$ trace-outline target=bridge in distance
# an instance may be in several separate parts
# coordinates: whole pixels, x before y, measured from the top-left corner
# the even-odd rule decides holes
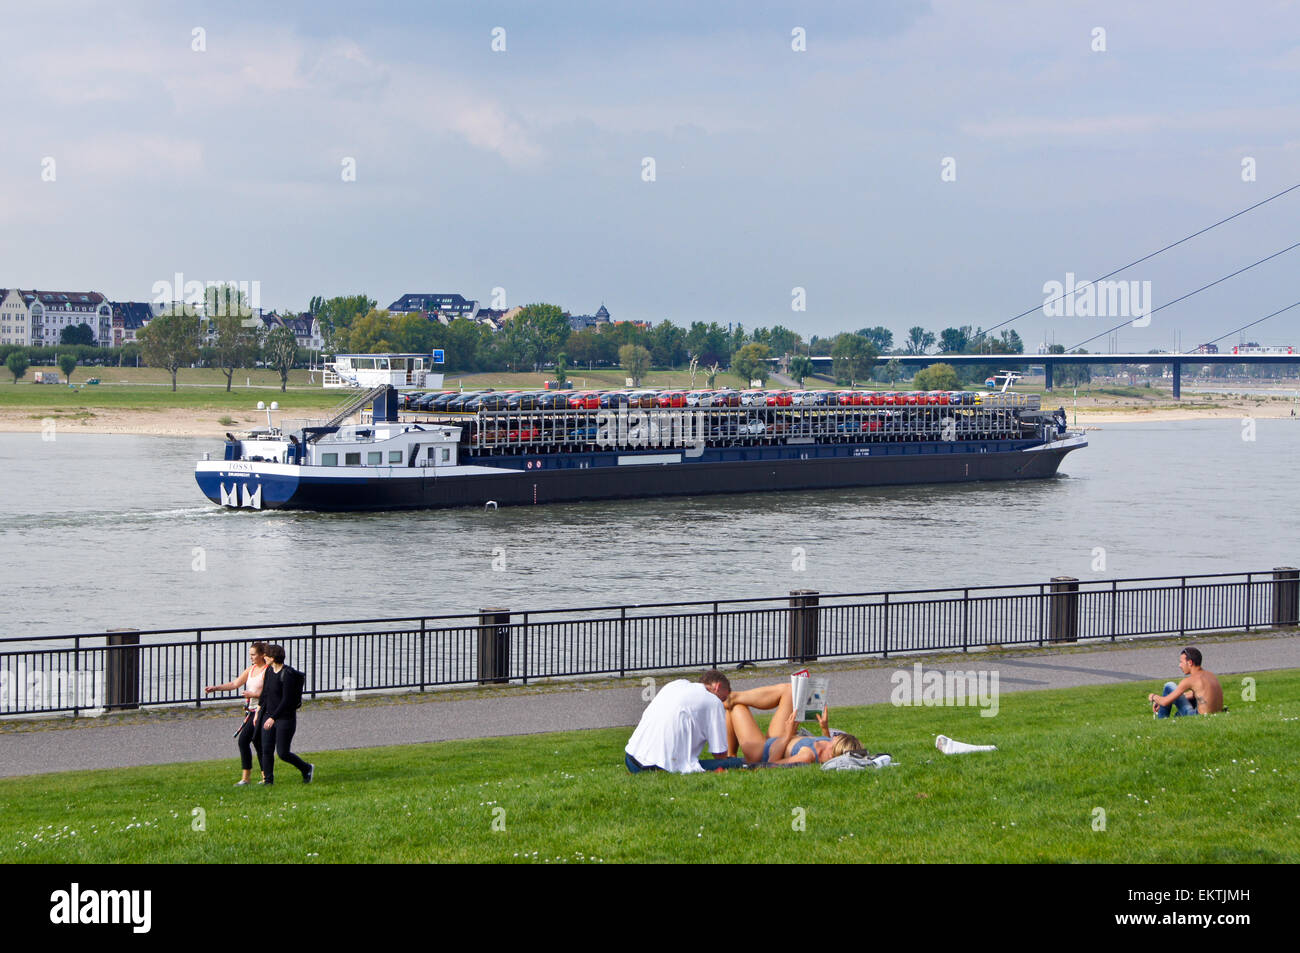
[[[947,363],[957,367],[964,365],[995,365],[1010,368],[1032,365],[1043,365],[1045,369],[1045,386],[1048,391],[1054,390],[1054,368],[1061,365],[1168,365],[1172,367],[1173,399],[1181,399],[1181,377],[1183,364],[1197,365],[1228,364],[1236,365],[1261,364],[1300,364],[1300,354],[1203,354],[1193,353],[1090,354],[1066,354],[894,355],[882,356],[881,360],[898,360],[900,364],[921,367],[939,363]],[[813,364],[830,364],[833,359],[829,356],[811,356]]]

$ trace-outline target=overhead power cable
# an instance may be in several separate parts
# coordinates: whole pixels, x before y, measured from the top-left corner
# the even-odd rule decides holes
[[[1192,296],[1254,268],[1300,246],[1300,241],[1235,271],[1147,312],[1145,318],[1182,301]],[[1104,336],[1131,324],[1132,319],[1127,319],[1120,324],[1099,333],[1067,349],[1067,353],[1100,337]]]
[[[1191,240],[1300,188],[1300,182],[1256,203],[1142,257],[1137,259],[1093,280],[1097,282],[1105,280]],[[1043,302],[988,329],[984,333],[988,334],[1032,313],[1048,305],[1076,293],[1084,284],[1076,286],[1073,291],[1064,293],[1048,301]]]
[[[1272,313],[1238,328],[1210,341],[1204,342],[1207,344],[1213,344],[1256,325],[1280,314],[1300,306],[1300,300],[1292,304]]]

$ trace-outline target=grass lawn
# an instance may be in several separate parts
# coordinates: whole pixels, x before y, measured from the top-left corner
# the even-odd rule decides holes
[[[900,765],[880,771],[834,772],[797,768],[685,776],[627,773],[620,762],[628,728],[307,754],[318,766],[317,782],[304,787],[286,765],[274,789],[235,788],[236,758],[217,762],[0,779],[0,863],[248,862],[251,836],[261,863],[396,862],[712,862],[953,862],[1294,863],[1300,860],[1300,771],[1293,748],[1300,711],[1300,671],[1257,674],[1258,702],[1242,702],[1239,676],[1225,681],[1231,714],[1155,722],[1143,707],[1144,686],[1126,685],[1002,695],[998,716],[984,719],[976,708],[896,708],[886,705],[835,711],[832,722],[859,735],[873,751],[890,751]],[[998,752],[945,757],[932,747],[939,732],[973,743],[997,743]]]
[[[348,392],[322,389],[319,374],[312,385],[307,370],[291,372],[286,393],[281,392],[278,372],[266,369],[251,369],[235,373],[233,391],[226,393],[224,376],[217,368],[183,369],[178,374],[178,391],[172,392],[168,373],[152,368],[79,367],[72,377],[75,390],[65,385],[33,384],[33,371],[48,369],[36,367],[22,380],[0,379],[0,410],[42,412],[89,415],[96,410],[133,410],[253,411],[258,400],[279,402],[286,411],[325,409],[339,404]],[[98,376],[102,384],[86,385],[87,379]]]

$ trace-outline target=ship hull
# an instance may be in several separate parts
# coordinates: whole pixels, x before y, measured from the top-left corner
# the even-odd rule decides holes
[[[366,467],[362,468],[314,467],[267,463],[200,462],[195,477],[208,499],[230,508],[342,511],[538,505],[549,503],[715,494],[1036,479],[1053,477],[1067,453],[1086,445],[1086,438],[1074,434],[1048,444],[1006,441],[985,444],[923,443],[752,448],[691,454],[688,449],[652,452],[495,456],[472,457],[459,466],[445,468]]]

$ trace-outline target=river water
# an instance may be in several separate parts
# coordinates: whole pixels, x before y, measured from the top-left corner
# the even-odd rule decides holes
[[[798,588],[835,592],[1040,582],[1061,574],[1088,579],[1264,570],[1300,562],[1297,512],[1300,423],[1287,419],[1115,424],[1089,434],[1091,446],[1068,456],[1058,477],[1049,481],[741,495],[501,509],[356,515],[226,511],[203,499],[193,479],[193,462],[221,445],[211,440],[123,436],[0,434],[0,600],[0,636],[50,635],[120,627],[153,628],[469,612],[487,605],[523,609],[776,595]]]

